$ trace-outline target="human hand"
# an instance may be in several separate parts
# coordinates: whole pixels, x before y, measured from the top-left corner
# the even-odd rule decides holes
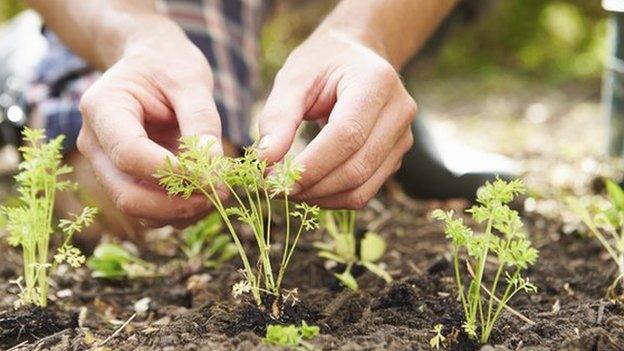
[[[180,227],[185,226],[205,215],[210,208],[201,196],[193,196],[188,200],[168,197],[155,181],[153,176],[158,169],[162,168],[166,157],[174,158],[180,136],[199,135],[207,141],[215,140],[213,151],[218,154],[222,153],[220,120],[212,95],[212,72],[203,54],[184,35],[180,29],[166,36],[139,38],[127,46],[121,59],[106,71],[101,78],[90,87],[82,97],[80,108],[83,118],[83,125],[77,141],[79,151],[89,160],[97,177],[116,205],[124,214],[142,219],[145,224],[156,227],[171,224]]]
[[[376,194],[388,177],[400,167],[402,157],[411,147],[413,140],[410,125],[417,112],[416,104],[406,91],[396,71],[390,63],[377,53],[353,38],[336,31],[315,33],[292,53],[276,76],[273,88],[267,100],[259,121],[262,155],[270,162],[276,162],[282,159],[291,146],[297,129],[303,120],[316,120],[323,126],[320,132],[295,159],[306,170],[292,192],[293,198],[330,208],[361,208]]]

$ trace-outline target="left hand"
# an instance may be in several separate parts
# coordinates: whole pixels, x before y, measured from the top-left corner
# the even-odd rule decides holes
[[[292,195],[296,199],[328,208],[361,208],[376,194],[389,176],[400,168],[402,157],[412,145],[413,139],[410,126],[417,112],[417,106],[404,87],[397,72],[391,64],[379,54],[356,39],[336,31],[315,34],[293,51],[278,74],[259,121],[261,141],[259,145],[263,156],[270,162],[276,162],[282,159],[291,147],[297,129],[303,120],[316,120],[322,125],[321,131],[294,160],[304,166],[305,171],[293,190]]]

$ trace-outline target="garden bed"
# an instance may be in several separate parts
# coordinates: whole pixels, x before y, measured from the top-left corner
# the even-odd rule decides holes
[[[296,323],[303,320],[321,327],[321,335],[311,342],[322,350],[385,350],[430,349],[429,341],[433,336],[433,326],[441,323],[449,350],[477,350],[481,346],[467,339],[461,328],[463,316],[447,255],[449,245],[442,233],[442,226],[429,220],[428,213],[441,204],[424,202],[401,204],[389,200],[362,215],[361,223],[378,222],[380,231],[388,240],[390,248],[383,259],[396,282],[386,286],[382,280],[365,271],[358,279],[361,289],[356,293],[343,289],[326,269],[311,244],[320,233],[308,235],[294,257],[285,282],[285,288],[298,288],[300,301],[285,312],[282,323]],[[179,268],[171,276],[155,279],[109,282],[90,278],[86,268],[58,277],[52,308],[67,320],[76,315],[79,326],[33,332],[26,328],[21,333],[6,335],[3,328],[0,340],[4,348],[21,344],[16,350],[43,348],[55,350],[82,350],[92,348],[127,350],[240,350],[273,349],[262,341],[266,326],[276,322],[247,302],[235,300],[231,295],[231,285],[240,279],[236,260],[216,270],[189,272]],[[537,213],[525,214],[527,231],[540,252],[540,259],[526,274],[538,288],[538,294],[518,295],[509,305],[535,324],[529,323],[508,312],[504,313],[492,336],[491,344],[512,350],[624,350],[624,305],[604,298],[606,289],[616,276],[615,269],[598,244],[573,232],[564,235],[560,221],[549,220]],[[0,325],[14,314],[10,309],[16,290],[8,281],[17,278],[20,271],[16,250],[0,257],[2,280],[0,294],[1,309],[10,312],[0,315]],[[444,204],[460,210],[465,204],[453,202]],[[164,264],[171,259],[161,257],[156,260]]]

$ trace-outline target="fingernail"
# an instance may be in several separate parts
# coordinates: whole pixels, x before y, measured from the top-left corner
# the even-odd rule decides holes
[[[270,146],[271,136],[269,135],[264,135],[260,140],[258,144],[258,149],[261,150],[266,150]]]
[[[211,135],[202,135],[200,136],[199,137],[199,147],[209,147],[212,154],[221,154],[222,152],[219,143],[219,141],[215,136]]]

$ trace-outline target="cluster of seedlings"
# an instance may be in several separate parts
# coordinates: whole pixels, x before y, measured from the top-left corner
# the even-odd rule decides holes
[[[165,167],[156,174],[160,184],[170,195],[186,198],[199,193],[216,209],[213,214],[185,230],[181,250],[192,265],[208,269],[215,268],[237,256],[242,263],[241,280],[232,286],[233,297],[248,296],[258,309],[267,313],[278,323],[286,304],[297,302],[296,289],[283,288],[288,266],[304,233],[322,228],[326,239],[313,243],[320,258],[326,260],[336,279],[347,288],[357,292],[359,285],[352,271],[359,266],[390,284],[392,278],[380,261],[387,248],[387,243],[379,233],[357,231],[355,210],[323,210],[305,203],[293,203],[290,198],[291,190],[304,171],[289,159],[271,166],[258,157],[256,148],[249,148],[242,157],[211,156],[211,144],[202,144],[197,137],[183,138],[176,160],[168,159]],[[23,276],[15,282],[20,288],[20,305],[46,307],[48,297],[49,277],[62,262],[76,268],[86,262],[94,278],[127,279],[160,276],[157,266],[138,257],[119,244],[102,243],[88,260],[72,244],[72,237],[93,221],[98,210],[88,207],[79,214],[54,224],[53,207],[56,192],[71,189],[75,185],[60,178],[72,170],[61,162],[62,136],[45,143],[43,131],[26,129],[23,137],[29,144],[21,148],[23,159],[16,179],[20,203],[16,206],[2,207],[10,244],[21,248],[23,255]],[[475,232],[451,211],[435,210],[432,217],[445,223],[444,231],[451,244],[452,263],[459,302],[463,308],[464,320],[463,329],[467,336],[483,344],[488,342],[498,320],[512,298],[519,293],[534,293],[537,289],[524,275],[524,271],[536,262],[539,253],[532,246],[518,213],[508,205],[525,190],[522,181],[505,182],[499,179],[478,189],[476,204],[466,211],[483,230]],[[588,207],[571,198],[568,202],[613,259],[620,273],[614,285],[624,278],[624,192],[616,183],[608,182],[609,205]],[[308,325],[303,320],[301,325],[268,325],[265,339],[267,343],[301,349],[312,349],[309,341],[320,332],[319,327]],[[444,344],[443,325],[436,324],[430,346],[437,349]],[[50,239],[57,232],[61,233],[61,242],[50,259]],[[253,253],[242,244],[245,233],[251,233],[256,246]],[[279,222],[283,223],[278,230],[271,225]]]

